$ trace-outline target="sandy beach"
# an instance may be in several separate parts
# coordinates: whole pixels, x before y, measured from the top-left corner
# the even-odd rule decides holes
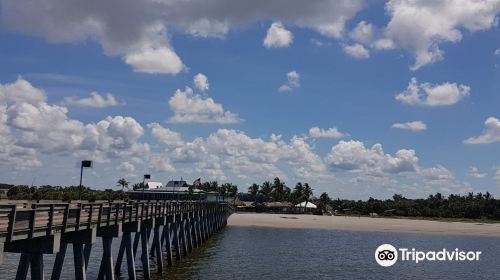
[[[455,222],[448,222],[421,220],[399,219],[383,218],[332,216],[299,215],[277,214],[242,213],[235,213],[228,219],[228,227],[256,227],[279,228],[314,229],[325,229],[355,231],[384,232],[395,232],[421,234],[456,235],[485,236],[491,236],[500,237],[500,224],[490,224]]]

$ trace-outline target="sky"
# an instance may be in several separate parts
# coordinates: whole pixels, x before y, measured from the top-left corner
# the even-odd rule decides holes
[[[94,160],[94,167],[84,170],[83,184],[99,189],[116,188],[116,181],[123,177],[133,183],[142,181],[143,174],[151,174],[153,180],[165,183],[173,179],[232,182],[243,192],[252,184],[279,177],[291,188],[299,181],[310,183],[316,195],[326,191],[333,197],[356,199],[389,198],[396,192],[410,198],[425,197],[432,193],[489,192],[500,198],[500,34],[499,30],[500,0],[441,0],[338,1],[264,0],[249,1],[237,0],[130,0],[84,1],[70,0],[12,1],[0,0],[0,182],[32,185],[75,185],[79,183],[80,160]]]

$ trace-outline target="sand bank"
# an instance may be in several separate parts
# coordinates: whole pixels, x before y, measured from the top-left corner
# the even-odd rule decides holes
[[[399,232],[404,233],[427,234],[454,235],[489,236],[493,236],[500,237],[500,224],[490,224],[455,222],[448,222],[420,220],[381,218],[332,216],[298,215],[276,214],[238,213],[234,213],[228,220],[228,226],[233,227],[257,227],[280,228],[313,229],[326,229],[356,231],[383,232]]]

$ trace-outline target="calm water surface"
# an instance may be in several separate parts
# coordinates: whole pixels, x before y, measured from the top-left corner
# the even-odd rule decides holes
[[[228,227],[208,241],[187,258],[177,263],[162,275],[155,275],[154,279],[299,279],[466,279],[500,279],[500,238],[459,236],[417,235],[412,234],[355,232],[324,230],[247,228]],[[481,260],[477,262],[426,262],[417,264],[408,262],[399,262],[389,268],[380,267],[374,260],[374,249],[384,243],[389,243],[397,247],[415,248],[425,251],[429,250],[454,249],[482,251]],[[0,267],[0,279],[14,279],[18,259],[18,255],[6,254],[4,263]],[[89,272],[89,279],[96,279],[101,252],[99,240],[92,253]],[[64,279],[73,279],[72,252],[69,245],[63,271]],[[54,258],[46,257],[46,278],[50,279],[50,270]],[[115,241],[114,247],[116,256],[118,242]],[[123,274],[126,275],[124,262]]]

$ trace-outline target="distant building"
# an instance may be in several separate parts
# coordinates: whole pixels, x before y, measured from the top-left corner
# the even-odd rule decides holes
[[[0,187],[0,199],[7,198],[7,194],[9,190],[12,186],[13,185],[7,185],[1,184]]]
[[[154,182],[150,181],[145,184],[145,189],[148,190],[157,190],[163,187],[163,184],[160,182]]]
[[[165,185],[165,190],[169,191],[180,192],[188,192],[189,190],[189,186],[186,181],[181,180],[179,181],[171,181],[167,182],[166,187]]]

